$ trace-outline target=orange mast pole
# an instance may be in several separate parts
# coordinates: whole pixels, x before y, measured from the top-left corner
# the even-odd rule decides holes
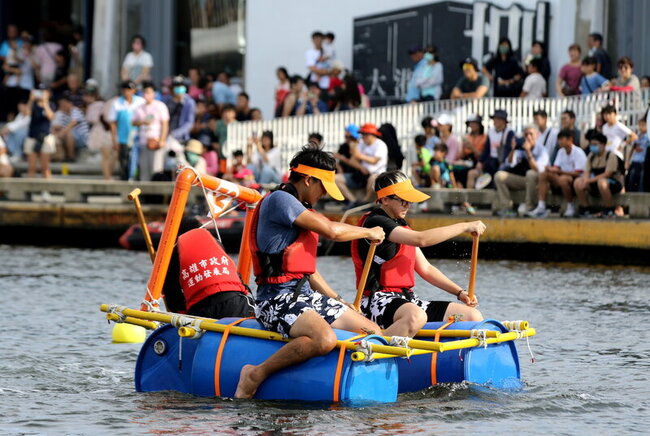
[[[149,279],[141,310],[148,311],[150,307],[154,310],[158,310],[157,300],[159,300],[173,250],[178,234],[179,227],[185,212],[185,208],[191,187],[203,185],[206,189],[238,199],[249,204],[250,214],[252,217],[252,210],[250,206],[256,204],[261,198],[261,194],[253,189],[248,188],[210,176],[202,176],[198,178],[194,170],[187,168],[178,174],[155,259]],[[250,264],[251,258],[247,242],[240,256],[240,264],[237,269],[246,273],[246,283],[250,274]],[[247,232],[250,220],[248,209],[247,213],[242,241],[247,240]]]

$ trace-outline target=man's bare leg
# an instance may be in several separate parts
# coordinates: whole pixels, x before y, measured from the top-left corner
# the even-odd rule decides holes
[[[240,372],[240,377],[235,394],[235,398],[252,398],[263,381],[274,373],[286,367],[303,362],[313,357],[328,354],[336,345],[336,335],[324,319],[316,311],[310,310],[300,315],[290,330],[290,336],[295,338],[281,348],[262,363],[258,365],[245,365]]]
[[[345,312],[335,321],[331,325],[331,327],[343,330],[352,331],[360,333],[364,333],[371,331],[377,334],[381,334],[381,328],[375,323],[366,318],[361,314],[351,309]]]

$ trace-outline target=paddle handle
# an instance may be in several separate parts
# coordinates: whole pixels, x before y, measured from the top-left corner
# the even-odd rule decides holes
[[[475,284],[477,264],[478,258],[479,236],[473,236],[472,251],[471,257],[470,272],[468,290],[468,294],[471,302],[474,298]]]
[[[128,194],[128,199],[134,202],[138,218],[139,223],[143,233],[148,251],[152,262],[154,262],[155,258],[155,252],[152,240],[146,223],[141,204],[139,198],[141,191],[138,187]]]
[[[371,264],[374,257],[376,247],[376,243],[372,243],[369,248],[360,280],[357,289],[357,293],[354,302],[354,307],[358,312],[360,309],[360,303],[367,280]]]

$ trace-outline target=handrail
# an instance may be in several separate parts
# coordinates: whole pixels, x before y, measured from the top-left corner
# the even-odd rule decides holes
[[[155,259],[148,282],[146,292],[140,310],[157,310],[169,264],[177,237],[180,224],[184,214],[188,196],[192,186],[202,186],[207,189],[242,201],[253,207],[261,199],[261,194],[255,190],[245,187],[211,176],[200,176],[192,169],[186,168],[178,174]],[[242,238],[242,244],[240,248],[240,258],[238,264],[238,271],[245,285],[249,282],[251,257],[246,238]],[[252,208],[248,206],[245,224],[243,232],[247,234]]]
[[[645,89],[640,93],[609,92],[589,95],[554,98],[532,99],[491,97],[471,100],[445,100],[329,113],[296,117],[280,118],[264,121],[251,121],[228,124],[227,142],[224,151],[228,157],[235,150],[240,149],[244,150],[253,131],[261,132],[265,130],[273,131],[275,144],[280,147],[283,167],[287,167],[292,156],[305,144],[310,133],[317,132],[324,136],[326,151],[336,151],[339,143],[343,141],[344,127],[351,123],[359,125],[370,121],[378,125],[389,122],[395,127],[402,150],[409,163],[411,145],[415,135],[421,132],[420,120],[427,115],[434,116],[443,112],[450,113],[453,117],[453,133],[459,135],[466,131],[465,121],[470,114],[476,113],[483,116],[485,127],[489,124],[489,116],[496,109],[507,109],[512,129],[519,131],[532,122],[533,112],[542,108],[548,113],[551,126],[559,127],[560,113],[567,109],[573,110],[576,114],[576,125],[584,135],[585,130],[595,125],[600,108],[611,101],[617,106],[619,117],[629,125],[634,125],[646,109],[650,98],[650,90]],[[404,170],[410,171],[410,164]]]

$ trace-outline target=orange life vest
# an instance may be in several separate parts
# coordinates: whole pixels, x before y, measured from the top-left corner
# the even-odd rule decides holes
[[[178,239],[178,248],[180,268],[179,281],[185,297],[187,309],[205,298],[218,292],[237,291],[247,294],[248,292],[242,283],[238,275],[235,262],[227,255],[221,246],[206,229],[201,228],[191,230],[181,235]]]
[[[409,289],[413,287],[415,283],[414,275],[416,251],[415,247],[404,244],[398,244],[398,250],[394,257],[378,265],[376,255],[372,266],[377,273],[368,277],[363,295],[370,296],[372,292],[379,290],[380,291],[403,292],[404,289]],[[351,253],[355,269],[356,281],[357,287],[366,261],[360,257],[359,250],[359,244],[367,242],[359,240],[354,240],[351,244]],[[368,212],[362,217],[358,225],[362,226],[372,212]]]
[[[250,230],[249,244],[252,255],[253,270],[256,277],[257,285],[268,284],[281,284],[313,274],[316,270],[316,260],[318,244],[318,233],[304,229],[300,229],[296,240],[280,252],[271,254],[260,251],[257,242],[257,231],[261,206],[268,194],[258,204],[253,214]]]

